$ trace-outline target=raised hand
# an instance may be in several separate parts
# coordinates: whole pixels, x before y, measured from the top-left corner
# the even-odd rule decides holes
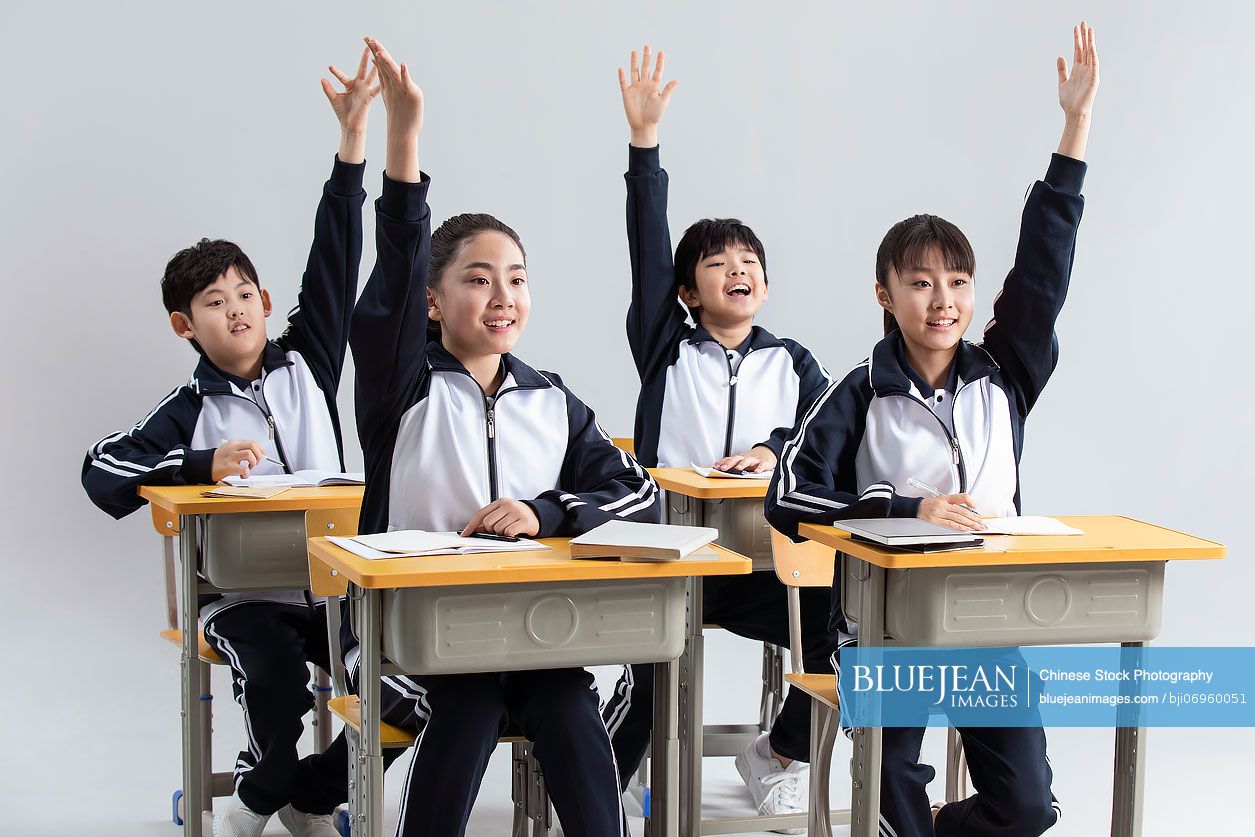
[[[418,182],[420,177],[418,161],[417,140],[422,128],[424,112],[422,91],[412,79],[406,64],[397,62],[376,39],[366,37],[365,41],[378,75],[388,122],[387,157],[386,170],[389,177],[397,181]]]
[[[1092,107],[1099,84],[1099,60],[1097,52],[1094,29],[1083,21],[1074,28],[1074,52],[1072,68],[1070,74],[1065,60],[1061,55],[1056,61],[1059,86],[1059,102],[1066,115],[1065,130],[1057,153],[1083,160],[1087,143]]]
[[[662,79],[665,60],[664,54],[659,50],[652,72],[650,68],[651,47],[645,44],[642,58],[635,50],[630,53],[630,76],[620,67],[618,73],[624,109],[631,131],[631,144],[640,147],[652,147],[657,145],[657,127],[666,110],[673,92],[678,85],[678,80],[672,80],[662,88]]]
[[[1099,62],[1096,46],[1094,29],[1083,21],[1074,28],[1074,51],[1073,64],[1070,74],[1063,56],[1058,57],[1056,63],[1058,76],[1060,105],[1068,116],[1086,117],[1090,115],[1099,83]]]

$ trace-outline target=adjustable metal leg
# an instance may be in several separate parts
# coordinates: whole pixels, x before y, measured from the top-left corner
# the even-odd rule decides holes
[[[208,757],[209,722],[206,713],[208,701],[202,699],[209,682],[208,666],[199,660],[198,585],[197,573],[200,545],[199,518],[184,514],[180,519],[180,547],[181,625],[183,640],[180,661],[181,676],[182,774],[185,837],[202,837],[203,827],[201,812],[212,811],[211,776],[205,767]]]
[[[655,664],[653,703],[653,724],[650,741],[651,753],[650,761],[651,783],[650,814],[646,821],[646,834],[650,837],[675,837],[679,832],[679,771],[681,758],[679,736],[680,664],[677,659],[668,662]],[[695,583],[695,579],[689,579],[690,586]]]
[[[352,746],[355,792],[350,794],[350,810],[353,836],[358,837],[383,837],[383,763],[380,739],[380,692],[381,658],[380,638],[381,598],[378,590],[364,590],[350,586],[350,593],[360,596],[356,617],[356,632],[360,642],[360,675],[359,692],[361,711],[361,734],[356,746]]]
[[[1144,795],[1143,781],[1145,766],[1146,729],[1140,725],[1140,713],[1138,703],[1127,703],[1118,709],[1118,724],[1115,736],[1115,750],[1113,804],[1111,837],[1140,837],[1142,830],[1142,818]],[[1125,670],[1139,666],[1146,643],[1138,642],[1122,643],[1121,662]],[[1121,681],[1120,695],[1134,699],[1141,691],[1137,683]]]
[[[876,837],[879,833],[880,794],[880,780],[882,756],[882,730],[879,726],[859,727],[854,730],[854,757],[852,765],[852,804],[851,837]],[[862,586],[858,646],[863,647],[882,647],[884,642],[884,613],[885,573],[883,569],[862,561],[868,575]],[[851,556],[847,560],[859,560]],[[880,719],[872,717],[876,724]]]
[[[679,699],[680,703],[679,732],[681,768],[680,783],[680,834],[684,837],[699,837],[701,825],[703,733],[703,705],[702,674],[704,662],[704,639],[702,631],[702,583],[700,579],[692,579],[689,586],[687,624],[688,634],[685,652],[680,661]]]
[[[315,729],[315,737],[314,746],[317,752],[321,753],[329,747],[333,738],[333,729],[329,701],[332,694],[330,679],[326,672],[315,666],[315,673],[313,686],[315,701],[313,724]]]

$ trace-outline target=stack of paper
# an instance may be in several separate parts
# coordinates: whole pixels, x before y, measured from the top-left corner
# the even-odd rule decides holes
[[[712,478],[744,479],[769,480],[772,476],[772,472],[754,473],[748,472],[736,474],[711,468],[704,467],[691,463],[691,469],[703,477]]]
[[[616,520],[605,523],[570,541],[571,558],[615,558],[629,562],[668,561],[684,559],[695,560],[714,560],[717,556],[712,552],[699,558],[697,551],[718,537],[718,531],[712,528],[640,523]]]
[[[509,542],[461,536],[456,533],[436,533],[417,530],[401,530],[390,532],[350,537],[328,537],[327,540],[361,557],[369,559],[502,552],[542,550],[550,549],[547,545],[528,539]]]

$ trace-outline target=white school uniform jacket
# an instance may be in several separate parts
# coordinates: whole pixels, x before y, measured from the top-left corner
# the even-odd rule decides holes
[[[647,467],[688,467],[691,463],[707,466],[726,456],[763,444],[779,456],[789,430],[830,382],[829,374],[805,347],[792,340],[779,338],[757,325],[741,346],[727,350],[702,327],[688,324],[686,308],[679,302],[667,216],[669,175],[659,165],[659,149],[630,147],[627,183],[627,226],[633,285],[627,321],[628,340],[641,382],[635,425],[636,455]]]
[[[1055,154],[1044,179],[1031,187],[1024,207],[1015,262],[994,305],[994,316],[979,344],[960,342],[955,361],[948,423],[927,400],[939,394],[921,392],[905,362],[901,332],[894,330],[876,345],[870,357],[828,388],[815,402],[791,433],[766,498],[766,514],[773,527],[797,541],[800,522],[828,523],[847,518],[915,516],[923,497],[906,483],[911,476],[948,493],[968,492],[982,515],[1016,515],[1020,508],[1019,466],[1025,421],[1056,365],[1059,350],[1054,326],[1066,297],[1083,206],[1080,192],[1086,168],[1084,162]]]
[[[466,369],[436,341],[429,341],[426,293],[431,231],[426,195],[430,181],[424,174],[421,184],[406,184],[386,179],[377,207],[377,262],[354,312],[351,341],[357,377],[356,410],[368,475],[360,531],[370,533],[401,529],[460,530],[480,508],[499,498],[518,499],[532,507],[540,523],[539,537],[579,534],[614,518],[656,523],[661,516],[655,483],[630,455],[615,447],[596,422],[593,412],[552,373],[536,371],[511,354],[503,356],[504,381],[494,396],[487,397]]]
[[[316,212],[314,236],[296,307],[289,314],[287,331],[264,345],[260,378],[251,382],[222,371],[202,356],[190,380],[167,396],[132,428],[107,435],[88,450],[82,466],[82,483],[93,503],[117,519],[131,513],[146,503],[136,492],[141,485],[210,484],[213,454],[224,439],[247,439],[260,443],[269,457],[287,467],[263,460],[252,473],[267,474],[312,469],[336,472],[344,470],[336,394],[346,353],[349,321],[356,293],[362,241],[363,164],[347,164],[337,160]],[[206,619],[227,605],[243,601],[306,601],[302,593],[233,594],[225,599],[202,597],[201,617]]]

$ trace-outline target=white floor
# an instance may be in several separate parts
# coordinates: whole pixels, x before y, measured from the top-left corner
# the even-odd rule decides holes
[[[0,622],[6,642],[8,679],[0,694],[0,729],[5,747],[0,772],[7,803],[0,817],[0,835],[128,835],[136,837],[178,837],[169,815],[171,794],[179,784],[178,679],[177,650],[156,637],[164,618],[155,544],[145,535],[143,555],[112,555],[98,562],[64,562],[41,552],[37,544],[17,542],[11,555],[46,556],[42,561],[11,562]],[[1246,810],[1255,773],[1250,762],[1255,730],[1162,730],[1149,731],[1144,835],[1252,834]],[[1048,732],[1057,793],[1066,816],[1049,834],[1085,837],[1107,833],[1111,796],[1112,733],[1108,730],[1062,729]],[[707,722],[741,723],[755,716],[758,699],[759,646],[716,631],[708,637]],[[490,765],[468,832],[476,837],[502,837],[510,823],[508,748],[501,747]],[[707,816],[728,816],[750,812],[731,759],[708,759],[705,768],[704,804]],[[242,742],[242,724],[223,668],[215,669],[216,765],[226,770]],[[116,541],[118,525],[143,529],[145,520],[108,522],[66,535],[82,549]],[[848,806],[848,742],[839,738],[833,789],[834,805]],[[403,757],[389,774],[389,816],[394,818],[407,760]],[[941,730],[933,730],[925,740],[925,758],[939,765],[945,743]],[[117,568],[131,561],[154,571],[126,573]],[[277,822],[266,833],[283,834]],[[942,796],[940,778],[932,796]],[[615,672],[605,671],[607,685]]]

